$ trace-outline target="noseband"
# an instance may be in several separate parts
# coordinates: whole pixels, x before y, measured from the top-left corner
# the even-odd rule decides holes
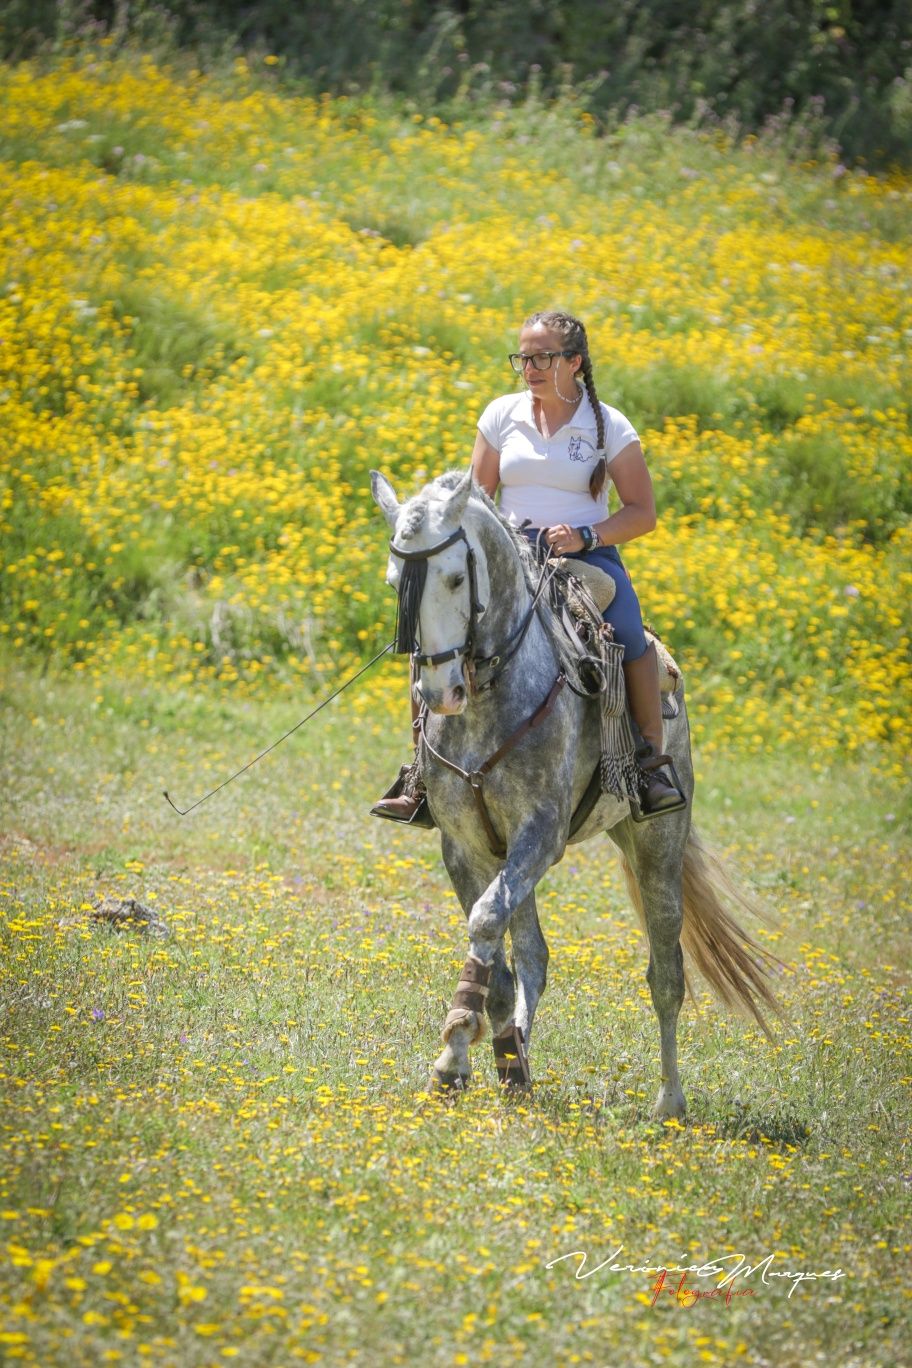
[[[405,563],[399,587],[399,605],[396,646],[398,652],[410,654],[415,667],[437,666],[463,656],[471,673],[475,664],[477,618],[486,610],[478,600],[476,562],[475,553],[466,536],[464,529],[460,526],[453,534],[431,548],[419,551],[406,551],[389,542],[390,551]],[[465,543],[470,602],[467,638],[463,644],[431,655],[420,654],[414,648],[418,646],[418,614],[426,578],[428,561],[460,540]]]

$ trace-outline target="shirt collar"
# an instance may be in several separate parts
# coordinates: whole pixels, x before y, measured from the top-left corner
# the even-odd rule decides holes
[[[583,399],[569,421],[570,426],[586,430],[597,431],[596,417],[587,392],[583,391]],[[520,393],[519,417],[531,426],[535,427],[531,391],[526,390]]]

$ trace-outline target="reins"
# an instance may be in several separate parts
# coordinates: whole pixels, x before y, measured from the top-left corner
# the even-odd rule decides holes
[[[183,810],[179,809],[170,797],[168,791],[163,791],[163,796],[178,815],[184,817],[236,779],[292,735],[359,678],[385,655],[394,649],[396,642],[391,642],[338,688],[309,712],[304,718],[239,770],[187,808]]]
[[[518,627],[509,639],[501,654],[482,658],[475,662],[476,666],[492,666],[493,673],[482,685],[476,685],[476,692],[483,692],[492,688],[522,644],[544,592],[556,572],[546,561],[542,566],[537,585],[532,595],[528,609]]]

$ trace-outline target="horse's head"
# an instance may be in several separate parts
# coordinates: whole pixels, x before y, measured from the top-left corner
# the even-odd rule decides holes
[[[417,690],[432,712],[449,714],[462,713],[472,690],[477,628],[489,602],[490,588],[485,558],[472,527],[468,503],[472,485],[470,473],[455,482],[452,476],[441,477],[402,505],[389,482],[379,472],[371,472],[372,493],[393,533],[386,581],[399,593],[397,650],[411,654],[415,666]]]

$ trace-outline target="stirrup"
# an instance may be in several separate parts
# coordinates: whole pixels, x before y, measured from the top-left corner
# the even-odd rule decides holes
[[[436,825],[430,812],[426,794],[422,793],[418,805],[410,816],[405,817],[393,812],[383,812],[378,805],[387,800],[415,794],[415,784],[414,765],[403,765],[397,778],[392,785],[382,796],[376,805],[370,809],[371,815],[409,825],[413,825],[427,829],[434,829]]]
[[[648,810],[636,799],[630,798],[630,814],[633,820],[639,823],[680,811],[688,805],[673,759],[668,754],[656,755],[652,753],[647,757],[637,760],[642,779],[640,791],[644,791],[646,787],[646,776],[653,771],[666,768],[670,771],[671,785],[677,792],[679,801],[653,810]]]

